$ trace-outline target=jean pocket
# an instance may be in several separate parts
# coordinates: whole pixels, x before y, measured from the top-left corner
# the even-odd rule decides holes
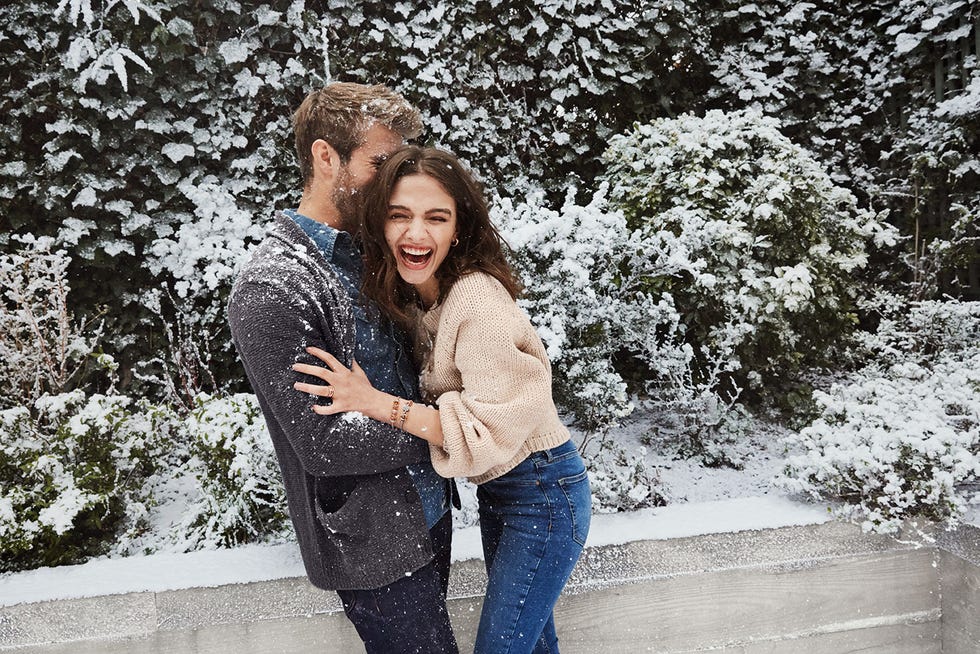
[[[559,479],[558,483],[568,503],[572,524],[572,538],[581,546],[585,546],[591,523],[591,493],[587,470],[583,471],[576,475]]]

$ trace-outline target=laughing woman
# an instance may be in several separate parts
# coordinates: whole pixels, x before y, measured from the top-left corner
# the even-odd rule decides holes
[[[466,476],[478,486],[480,527],[489,581],[476,641],[476,654],[558,653],[553,608],[581,552],[590,526],[591,496],[585,466],[558,415],[551,394],[551,368],[540,338],[515,301],[519,286],[505,258],[500,237],[489,218],[486,200],[478,183],[453,155],[437,149],[407,146],[384,162],[364,196],[363,233],[365,260],[364,292],[386,315],[415,333],[423,392],[429,404],[417,404],[376,390],[355,362],[350,370],[325,351],[309,349],[326,364],[325,368],[296,364],[295,370],[321,378],[326,385],[295,384],[296,390],[332,398],[331,404],[313,409],[325,414],[353,411],[393,424],[429,443],[433,466],[443,477]]]

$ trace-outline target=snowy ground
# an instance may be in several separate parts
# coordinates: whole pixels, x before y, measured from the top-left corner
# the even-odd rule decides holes
[[[778,426],[759,423],[740,448],[744,458],[741,469],[726,467],[705,467],[698,459],[680,459],[667,454],[669,447],[655,441],[649,445],[643,445],[644,436],[650,436],[650,422],[638,411],[633,418],[625,421],[615,434],[615,440],[632,455],[642,457],[660,481],[659,491],[669,503],[710,501],[722,499],[765,495],[775,492],[770,482],[781,471],[784,449],[779,440],[788,432]]]

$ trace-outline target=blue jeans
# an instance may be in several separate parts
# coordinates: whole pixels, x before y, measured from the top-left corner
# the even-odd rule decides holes
[[[476,641],[475,654],[555,654],[559,651],[553,615],[553,608],[580,555],[588,534],[591,516],[591,494],[585,465],[571,441],[551,449],[535,453],[505,475],[478,486],[477,493],[482,541],[489,580]]]
[[[386,586],[377,589],[355,590],[338,590],[346,615],[354,625],[365,646],[367,654],[456,654],[458,650],[451,626],[446,606],[446,597],[449,577],[452,524],[451,516],[448,512],[430,531],[435,556],[431,562],[422,568]]]

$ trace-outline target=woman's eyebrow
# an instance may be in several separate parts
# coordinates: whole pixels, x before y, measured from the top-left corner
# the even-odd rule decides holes
[[[438,213],[443,214],[450,216],[452,215],[452,211],[447,208],[443,208],[437,207],[426,210],[426,214]],[[388,207],[389,210],[397,210],[410,211],[409,207],[403,205],[393,204],[389,204]]]

